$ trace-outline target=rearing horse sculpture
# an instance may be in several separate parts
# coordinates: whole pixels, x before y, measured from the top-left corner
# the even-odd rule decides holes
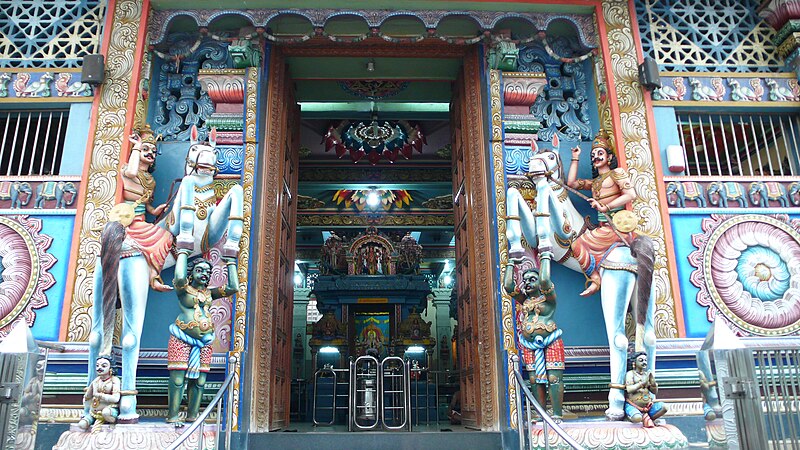
[[[654,293],[652,282],[654,254],[652,240],[645,236],[638,236],[627,246],[617,246],[609,251],[600,266],[600,274],[602,279],[601,302],[610,350],[610,361],[611,387],[609,394],[609,407],[604,414],[611,420],[621,420],[624,416],[625,395],[620,386],[624,388],[627,358],[628,342],[625,331],[625,318],[629,305],[633,303],[637,329],[636,348],[647,351],[649,367],[655,368]],[[509,257],[521,257],[524,252],[521,240],[523,236],[530,245],[538,250],[540,258],[551,258],[571,269],[582,273],[579,263],[572,255],[569,244],[583,229],[584,220],[569,198],[563,191],[564,187],[557,180],[563,180],[563,171],[559,155],[546,149],[532,156],[528,176],[536,187],[536,212],[532,211],[519,191],[512,187],[507,190],[507,237],[509,244]]]
[[[138,419],[136,411],[136,377],[143,324],[150,284],[148,262],[136,244],[126,239],[124,226],[118,222],[110,222],[105,226],[101,239],[101,254],[95,267],[94,282],[95,299],[92,310],[92,327],[90,335],[90,363],[103,354],[110,354],[115,320],[117,294],[121,304],[123,321],[121,341],[122,351],[122,377],[119,421],[132,423]],[[197,129],[193,125],[190,144],[186,158],[185,171],[172,208],[156,225],[170,231],[176,238],[176,248],[191,250],[191,256],[205,253],[226,235],[222,256],[238,257],[243,219],[243,192],[240,185],[233,185],[218,203],[212,182],[216,171],[216,130],[210,131],[209,142],[199,142]],[[165,268],[174,265],[174,258],[170,255],[164,264]],[[89,364],[89,380],[94,379],[92,364]]]

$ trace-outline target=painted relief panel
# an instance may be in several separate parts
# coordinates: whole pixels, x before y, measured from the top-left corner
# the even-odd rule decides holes
[[[73,218],[68,216],[33,217],[26,215],[0,215],[0,338],[4,337],[18,321],[23,320],[31,327],[36,338],[53,340],[58,338],[58,324],[60,320],[67,261]]]
[[[796,214],[675,214],[671,216],[673,230],[682,230],[675,237],[675,247],[687,333],[687,337],[704,337],[715,317],[724,320],[738,335],[759,336],[797,335],[800,330],[800,235],[800,217]]]

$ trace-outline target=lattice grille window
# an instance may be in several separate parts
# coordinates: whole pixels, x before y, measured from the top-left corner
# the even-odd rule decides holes
[[[30,67],[78,67],[83,56],[99,52],[103,18],[106,4],[106,0],[20,0],[12,2],[6,0],[0,8],[0,66],[25,68]]]
[[[800,161],[800,117],[792,115],[729,114],[686,113],[678,115],[678,129],[685,156],[686,168],[686,175],[699,176],[795,176],[799,174],[798,165]]]
[[[760,0],[635,0],[642,44],[645,54],[654,58],[663,70],[669,71],[730,72],[776,72],[782,70],[784,65],[779,59],[771,39],[776,32],[755,13]]]
[[[42,175],[57,175],[61,163],[69,113],[69,110],[49,110],[47,111],[28,111],[6,112],[0,113],[0,175],[11,176]]]

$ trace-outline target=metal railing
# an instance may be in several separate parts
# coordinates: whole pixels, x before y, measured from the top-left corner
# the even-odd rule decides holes
[[[714,351],[715,375],[719,381],[719,396],[722,402],[723,419],[729,448],[737,448],[747,450],[776,449],[800,450],[800,366],[800,348],[739,348]]]
[[[316,371],[313,380],[312,415],[312,421],[315,426],[323,425],[328,426],[334,425],[337,417],[337,411],[346,411],[349,407],[349,394],[340,394],[340,387],[349,386],[348,376],[350,369],[338,369],[326,364],[326,366]],[[332,391],[330,395],[323,395],[318,392],[319,380],[326,377],[332,378],[332,383],[331,387]],[[318,413],[321,409],[323,411],[330,410],[331,417],[329,421],[325,422],[318,419]],[[320,406],[317,399],[321,397],[330,397],[330,406]],[[336,401],[340,397],[348,398],[348,402],[343,405]],[[338,374],[344,375],[341,379]]]
[[[538,403],[526,384],[519,367],[519,357],[512,354],[511,359],[514,370],[514,379],[516,383],[517,431],[519,435],[519,440],[520,450],[526,450],[536,448],[533,441],[532,408],[537,412],[542,420],[542,424],[544,444],[546,450],[550,449],[549,429],[552,428],[557,435],[572,448],[578,450],[586,450],[577,442],[549,415],[544,407]]]
[[[175,450],[181,446],[197,429],[201,430],[198,442],[198,450],[204,449],[204,444],[205,440],[204,431],[205,421],[216,406],[216,418],[215,449],[219,449],[220,421],[221,419],[222,399],[227,392],[226,420],[225,421],[225,450],[230,449],[232,422],[232,417],[233,391],[232,387],[235,374],[235,369],[238,359],[237,354],[230,354],[228,361],[228,375],[215,396],[193,423],[166,449],[169,450]]]

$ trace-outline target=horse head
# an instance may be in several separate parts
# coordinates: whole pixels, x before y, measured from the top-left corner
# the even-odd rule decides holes
[[[185,175],[189,175],[194,173],[205,176],[212,176],[217,172],[216,163],[217,159],[216,140],[217,135],[216,128],[212,128],[209,134],[209,142],[199,141],[199,133],[197,128],[194,124],[191,129],[190,140],[190,146],[186,156]]]
[[[529,163],[528,176],[531,180],[535,182],[543,178],[551,178],[561,180],[563,179],[563,168],[559,154],[552,150],[542,150],[532,156]]]

